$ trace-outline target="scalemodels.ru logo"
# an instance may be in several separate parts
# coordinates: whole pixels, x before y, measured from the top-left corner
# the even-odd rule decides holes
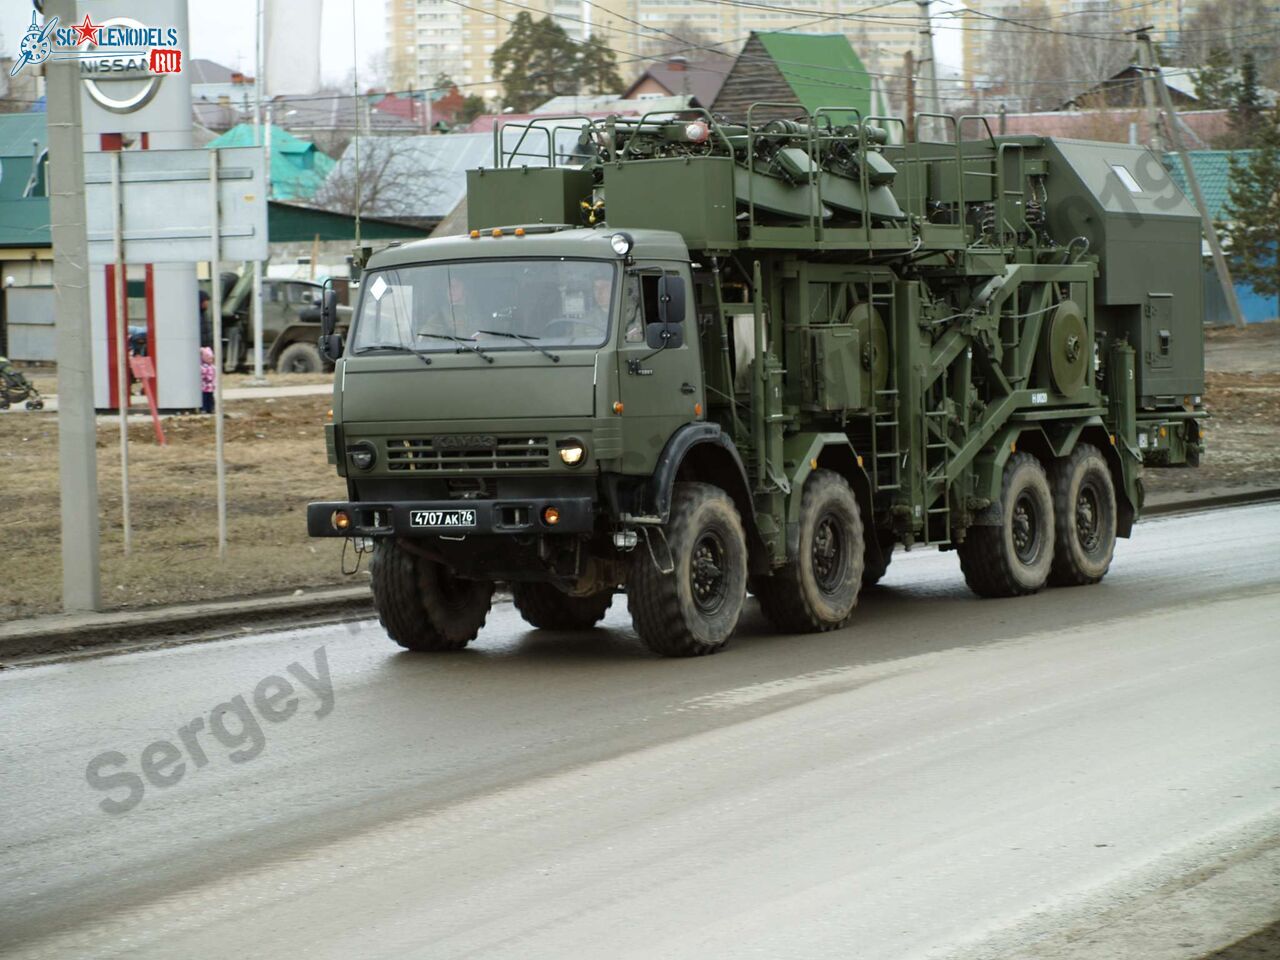
[[[82,72],[93,73],[117,72],[162,74],[181,72],[181,53],[177,28],[170,26],[150,26],[125,17],[116,17],[95,24],[88,13],[79,25],[59,28],[57,17],[52,17],[42,28],[33,12],[31,25],[20,41],[19,52],[11,72],[12,77],[28,65],[39,65],[49,60],[72,59],[91,61],[82,65]]]

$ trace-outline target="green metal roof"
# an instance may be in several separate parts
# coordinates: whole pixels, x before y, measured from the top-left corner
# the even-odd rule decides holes
[[[1230,176],[1229,162],[1233,155],[1242,161],[1247,159],[1252,151],[1198,150],[1189,152],[1189,157],[1212,220],[1226,220],[1224,208],[1227,201]],[[1169,153],[1164,155],[1164,164],[1169,170],[1172,178],[1189,200],[1194,200],[1177,153]]]
[[[272,200],[268,207],[268,232],[271,243],[287,243],[310,242],[317,237],[321,241],[354,241],[354,218],[346,214]],[[419,228],[377,218],[363,217],[361,223],[361,240],[418,240],[425,238],[426,232]]]
[[[47,247],[51,245],[49,202],[44,196],[21,199],[0,199],[0,247]]]
[[[869,73],[844,34],[813,34],[789,32],[760,32],[757,36],[800,102],[810,111],[823,107],[837,106],[854,107],[863,117],[884,112],[879,103],[873,110],[873,85]]]
[[[283,200],[306,200],[314,195],[335,165],[335,161],[319,150],[313,143],[298,138],[278,126],[271,125],[271,177],[273,198]],[[255,127],[251,124],[239,124],[208,143],[208,148],[257,146]]]
[[[32,141],[38,142],[41,150],[45,147],[47,136],[46,113],[18,113],[0,114],[0,158],[15,157],[31,157],[33,152]]]
[[[45,113],[22,113],[18,114],[0,114],[0,200],[10,200],[22,197],[33,169],[33,158],[45,149],[46,137]],[[7,225],[0,219],[0,227]]]

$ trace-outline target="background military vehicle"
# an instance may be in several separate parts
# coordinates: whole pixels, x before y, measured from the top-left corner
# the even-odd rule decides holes
[[[264,277],[262,281],[263,363],[266,368],[289,373],[316,373],[329,368],[333,362],[323,358],[317,346],[320,330],[320,307],[323,285],[314,281]],[[251,368],[253,363],[252,274],[247,269],[238,277],[231,275],[231,283],[224,282],[225,295],[223,305],[224,367],[227,372]],[[337,307],[337,329],[344,333],[350,318],[350,308],[340,303]]]
[[[368,257],[349,344],[333,333],[328,303],[323,349],[338,360],[328,451],[348,486],[348,500],[309,505],[309,533],[372,542],[372,595],[387,633],[411,650],[457,649],[478,635],[497,580],[510,581],[518,610],[537,628],[591,628],[622,589],[641,640],[662,655],[700,655],[718,650],[732,634],[749,590],[780,631],[828,630],[849,623],[860,591],[883,577],[897,544],[955,550],[968,585],[982,597],[1005,597],[1100,581],[1143,506],[1143,466],[1195,465],[1201,452],[1203,361],[1200,220],[1155,157],[1140,146],[995,135],[982,117],[862,118],[851,110],[764,104],[735,125],[699,112],[635,120],[544,119],[494,132],[498,167],[469,173],[469,235],[394,246]]]

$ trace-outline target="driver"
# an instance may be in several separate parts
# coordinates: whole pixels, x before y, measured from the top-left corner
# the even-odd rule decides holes
[[[438,300],[429,307],[425,323],[421,328],[425,333],[442,334],[457,336],[471,336],[475,325],[466,285],[461,278],[450,274],[446,296],[443,303]]]
[[[602,277],[593,280],[591,301],[578,325],[581,329],[584,337],[602,338],[608,328],[613,284],[612,278]]]

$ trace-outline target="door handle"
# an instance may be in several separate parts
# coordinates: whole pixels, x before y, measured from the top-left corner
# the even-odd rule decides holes
[[[681,386],[681,392],[684,394],[693,394],[696,392],[696,388],[691,384],[685,381]]]

